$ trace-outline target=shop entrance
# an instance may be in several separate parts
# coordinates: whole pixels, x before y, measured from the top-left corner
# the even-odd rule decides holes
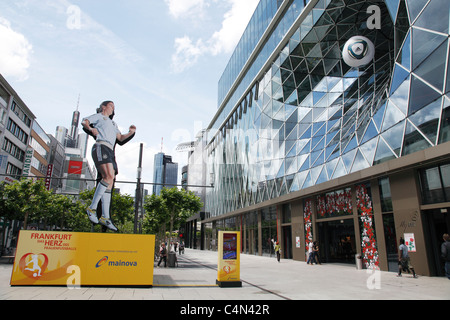
[[[284,249],[283,258],[286,259],[292,259],[292,235],[291,226],[283,226],[282,231],[283,229],[283,245]]]
[[[335,221],[319,222],[319,239],[320,257],[322,262],[331,263],[342,263],[355,264],[355,257],[356,249],[354,223],[352,219],[344,219]]]
[[[450,233],[450,208],[431,210],[424,211],[423,216],[425,223],[425,232],[427,249],[430,266],[430,272],[432,276],[445,276],[444,269],[444,262],[441,257],[441,244],[444,242],[442,237],[444,233]]]

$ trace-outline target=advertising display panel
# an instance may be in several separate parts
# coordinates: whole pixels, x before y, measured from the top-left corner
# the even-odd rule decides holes
[[[242,283],[240,280],[240,249],[241,245],[240,232],[223,231],[219,231],[218,248],[219,261],[218,262],[218,278],[216,282],[220,287],[241,287]]]
[[[155,241],[155,235],[134,235],[99,233],[42,232],[38,231],[20,231],[11,281],[11,286],[130,286],[149,287],[153,286],[154,253]]]

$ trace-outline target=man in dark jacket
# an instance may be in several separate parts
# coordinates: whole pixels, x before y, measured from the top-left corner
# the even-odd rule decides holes
[[[444,242],[441,246],[441,250],[442,258],[444,259],[445,263],[445,270],[446,276],[450,281],[450,238],[449,234],[444,234],[443,237]]]

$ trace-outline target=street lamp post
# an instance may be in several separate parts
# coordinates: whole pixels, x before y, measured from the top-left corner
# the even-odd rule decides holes
[[[139,225],[139,233],[142,233],[142,225],[139,220],[140,216],[140,213],[142,205],[141,183],[142,165],[143,149],[143,145],[141,142],[140,147],[140,149],[139,162],[137,170],[137,186],[135,196],[135,213],[134,230],[134,234],[138,234],[138,223]]]

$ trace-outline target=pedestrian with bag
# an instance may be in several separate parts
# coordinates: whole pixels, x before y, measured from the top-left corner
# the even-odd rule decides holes
[[[164,266],[166,269],[167,265],[167,251],[165,243],[162,243],[160,250],[160,259],[157,265],[158,269],[162,261],[164,261]]]
[[[281,247],[278,241],[277,241],[275,245],[275,252],[277,257],[277,261],[280,262],[281,254]]]
[[[404,238],[400,238],[399,255],[398,261],[399,269],[397,277],[401,277],[402,275],[402,271],[404,271],[410,273],[412,272],[413,276],[413,278],[417,278],[415,271],[413,266],[411,266],[410,259],[408,252],[408,248],[405,244]]]

